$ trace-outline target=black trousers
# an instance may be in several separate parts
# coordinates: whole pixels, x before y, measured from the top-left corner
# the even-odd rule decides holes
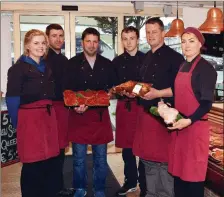
[[[31,163],[23,163],[20,182],[21,184],[21,189],[22,197],[55,197],[60,190],[60,183],[58,179],[58,174],[56,173],[58,169],[58,159],[59,158],[56,157],[45,160]]]
[[[65,149],[61,149],[60,152],[59,156],[57,158],[59,167],[58,165],[58,173],[59,179],[58,177],[60,189],[61,191],[64,187],[63,171],[64,166],[65,154]]]
[[[204,182],[190,182],[181,180],[179,177],[174,177],[174,187],[175,197],[204,197]]]
[[[139,182],[139,186],[141,190],[142,191],[146,191],[146,182],[144,164],[140,160],[139,158],[139,163],[138,168],[136,162],[136,157],[133,153],[131,148],[123,148],[122,153],[122,155],[124,163],[124,169],[125,181],[125,185],[130,188],[136,187],[138,182]]]

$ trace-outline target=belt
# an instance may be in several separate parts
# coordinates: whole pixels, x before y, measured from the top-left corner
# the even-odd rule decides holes
[[[51,111],[52,105],[48,104],[46,106],[36,107],[18,107],[21,109],[27,109],[25,110],[32,109],[41,109],[46,108],[49,115],[50,116],[51,115]]]
[[[97,114],[98,112],[100,122],[104,121],[102,120],[103,118],[103,111],[104,113],[103,107],[97,107],[91,108],[91,107],[87,110],[91,110],[95,109],[96,111]],[[86,112],[82,113],[78,113],[78,115],[82,115],[81,116]],[[104,106],[104,108],[105,108],[105,107]]]

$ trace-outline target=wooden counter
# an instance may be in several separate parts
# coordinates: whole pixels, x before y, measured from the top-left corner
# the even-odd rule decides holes
[[[209,121],[222,125],[224,124],[224,103],[213,103],[212,109],[210,111],[208,115]]]

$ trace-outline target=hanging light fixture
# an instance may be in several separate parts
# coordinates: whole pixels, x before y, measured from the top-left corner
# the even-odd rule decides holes
[[[224,29],[223,25],[223,14],[221,10],[222,9],[216,8],[216,2],[214,2],[214,7],[209,10],[207,14],[207,18],[203,24],[199,27],[199,30],[203,33],[213,33],[217,34],[221,33]]]
[[[178,0],[177,2],[177,17],[176,19],[172,21],[170,29],[165,35],[165,37],[172,37],[181,36],[184,31],[184,24],[182,20],[178,18]]]

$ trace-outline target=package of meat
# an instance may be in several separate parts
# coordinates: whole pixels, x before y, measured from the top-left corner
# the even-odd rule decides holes
[[[149,110],[150,114],[155,115],[153,116],[158,118],[157,119],[161,121],[166,127],[171,126],[172,126],[173,123],[183,118],[183,114],[182,116],[176,109],[171,107],[163,102],[159,102],[158,105],[158,107],[152,106]]]
[[[216,148],[212,148],[214,149],[209,150],[209,160],[211,160],[213,162],[218,164],[219,165],[223,166],[224,156],[223,157],[224,153],[224,149]]]
[[[130,81],[132,80],[128,81],[112,88],[110,91],[111,92],[115,94],[122,94],[124,91],[137,96],[143,96],[150,91],[150,89],[152,85],[152,84],[145,83],[134,81]]]
[[[80,91],[75,92],[71,90],[65,90],[63,93],[65,106],[69,107],[73,107],[82,105],[93,106],[109,106],[110,103],[109,102],[110,97],[109,97],[108,93],[102,90],[96,91],[92,90]]]

